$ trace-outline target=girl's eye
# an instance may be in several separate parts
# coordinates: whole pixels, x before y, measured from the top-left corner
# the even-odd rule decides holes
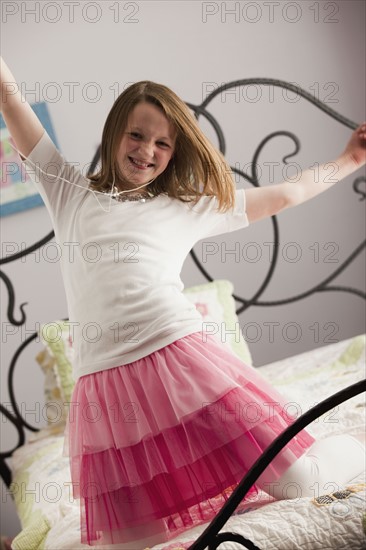
[[[128,134],[131,138],[136,140],[141,139],[142,139],[142,135],[137,132],[129,132]],[[161,141],[157,142],[159,146],[160,146],[164,148],[169,148],[170,146],[166,142],[162,142]]]

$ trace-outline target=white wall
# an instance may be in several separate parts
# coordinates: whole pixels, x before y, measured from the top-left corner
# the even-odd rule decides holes
[[[128,82],[147,79],[167,84],[185,100],[195,104],[200,103],[210,87],[243,78],[268,77],[294,82],[352,120],[358,122],[365,120],[365,36],[364,31],[365,3],[356,1],[312,2],[100,2],[35,2],[3,1],[2,6],[2,54],[14,73],[28,101],[47,101],[62,152],[69,161],[79,162],[83,166],[90,161],[99,142],[105,118],[115,98]],[[352,181],[361,171],[319,197],[279,216],[282,259],[270,285],[260,299],[270,301],[289,297],[305,291],[334,271],[364,237],[364,205],[352,190]],[[302,149],[294,159],[303,169],[317,163],[334,160],[343,149],[351,134],[350,130],[324,114],[304,99],[297,101],[293,94],[285,95],[280,88],[254,87],[214,100],[210,109],[222,126],[227,138],[227,159],[242,167],[249,163],[259,142],[272,131],[292,131],[301,139]],[[301,301],[274,308],[253,307],[240,317],[240,328],[249,341],[255,363],[259,365],[365,332],[364,301],[347,293],[323,292]],[[272,222],[268,219],[239,232],[214,239],[223,253],[209,257],[205,266],[213,277],[233,280],[236,295],[250,299],[267,274],[269,246],[264,243],[273,241]],[[16,287],[16,303],[28,302],[26,331],[33,332],[38,324],[68,315],[58,263],[39,261],[34,256],[23,263],[19,261],[3,268]],[[31,244],[51,230],[50,219],[44,206],[1,219],[2,243]],[[37,402],[42,403],[42,376],[33,359],[41,344],[34,343],[21,358],[15,378],[18,401],[26,403],[28,421],[43,424],[42,415],[37,419]],[[14,336],[8,336],[2,346],[1,398],[6,403],[5,371],[15,350],[27,335],[20,332]],[[363,288],[365,275],[363,255],[332,284]],[[289,138],[281,137],[268,144],[259,162],[278,162],[294,148]],[[3,533],[14,534],[19,530],[11,499],[2,494]],[[189,256],[181,275],[186,286],[206,282]],[[6,422],[3,426],[2,450],[16,443],[16,436]],[[1,285],[3,330],[6,322],[7,294]],[[274,171],[274,183],[284,180],[281,163]],[[241,256],[239,261],[224,252],[238,246]],[[262,186],[269,183],[268,164],[263,166]],[[209,125],[202,122],[203,129],[215,140]],[[201,259],[204,245],[200,243],[195,250]],[[261,259],[256,262],[251,261],[256,251]],[[326,255],[334,251],[333,264]],[[292,261],[295,253],[301,256],[298,261]],[[101,97],[94,101],[96,89]],[[274,339],[270,333],[270,326],[274,327]],[[318,248],[319,261],[314,255]]]

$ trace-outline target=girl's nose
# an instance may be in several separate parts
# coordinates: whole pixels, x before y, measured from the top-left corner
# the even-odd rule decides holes
[[[140,143],[140,145],[139,149],[141,153],[145,160],[149,160],[153,158],[154,156],[154,144],[152,143],[148,143],[144,142],[146,143]]]

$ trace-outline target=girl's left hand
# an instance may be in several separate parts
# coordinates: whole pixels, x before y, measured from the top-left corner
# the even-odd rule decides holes
[[[366,122],[362,123],[353,133],[342,155],[347,157],[358,167],[363,166],[366,162]]]

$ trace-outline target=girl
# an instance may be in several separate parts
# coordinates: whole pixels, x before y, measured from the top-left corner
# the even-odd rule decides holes
[[[325,165],[321,166],[317,183],[312,170],[305,171],[298,182],[236,191],[227,163],[205,137],[186,105],[167,87],[147,81],[133,84],[117,98],[106,120],[102,138],[100,171],[87,179],[60,155],[29,105],[23,99],[7,66],[2,60],[2,113],[16,146],[50,213],[57,241],[62,248],[62,272],[75,351],[74,374],[76,380],[65,436],[65,453],[69,455],[74,494],[81,502],[81,541],[89,545],[118,544],[120,548],[139,549],[172,539],[183,531],[211,519],[221,507],[227,495],[271,442],[292,422],[284,410],[285,400],[255,369],[245,364],[214,336],[205,333],[200,314],[184,295],[180,272],[189,250],[202,238],[236,230],[316,196],[336,183],[327,181]],[[364,447],[361,439],[346,435],[315,441],[304,429],[279,453],[249,493],[253,497],[260,487],[279,499],[313,495],[312,485],[319,483],[320,491],[328,481],[342,485],[364,470]],[[362,124],[353,134],[343,153],[336,160],[339,181],[365,164],[366,124]],[[297,488],[293,495],[285,487],[290,483]]]

